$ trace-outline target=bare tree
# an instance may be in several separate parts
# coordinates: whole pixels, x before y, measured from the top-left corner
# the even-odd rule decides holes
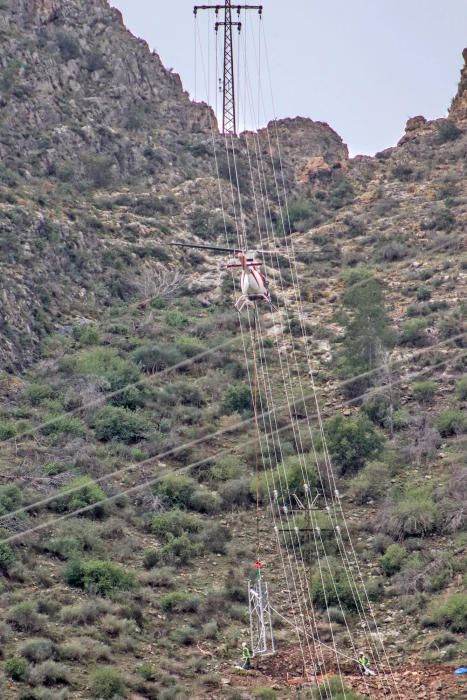
[[[138,290],[141,294],[143,298],[141,305],[147,305],[151,300],[156,299],[168,300],[178,295],[184,283],[184,276],[180,270],[170,270],[166,268],[160,268],[156,269],[146,268],[136,282]]]
[[[432,456],[441,443],[441,438],[437,429],[433,427],[429,416],[425,413],[421,413],[411,418],[410,429],[408,432],[409,436],[409,443],[403,449],[403,453],[406,458],[417,465],[420,465],[423,460],[426,460]]]
[[[452,473],[446,485],[437,491],[437,495],[440,500],[440,505],[443,516],[443,530],[450,533],[462,530],[465,526],[467,519],[467,468],[459,466]]]

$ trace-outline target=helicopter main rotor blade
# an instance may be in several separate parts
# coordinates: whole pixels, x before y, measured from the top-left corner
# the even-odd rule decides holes
[[[183,243],[169,242],[168,245],[177,247],[186,248],[190,248],[210,250],[218,252],[229,253],[235,254],[243,252],[239,249],[234,249],[230,248],[213,246],[202,244],[189,244]]]
[[[228,253],[232,254],[245,253],[245,251],[241,249],[237,248],[231,248],[215,246],[212,246],[204,244],[199,244],[179,243],[171,241],[167,245],[184,248],[189,248],[209,250],[217,252]],[[287,253],[280,251],[263,250],[253,248],[250,250],[259,254],[270,255],[283,255]]]

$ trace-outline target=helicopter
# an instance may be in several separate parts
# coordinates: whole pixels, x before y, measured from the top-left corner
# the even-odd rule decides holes
[[[264,301],[272,306],[271,300],[266,279],[264,275],[259,268],[263,263],[256,258],[258,254],[268,255],[269,254],[275,254],[274,251],[246,250],[206,245],[202,244],[192,244],[178,243],[172,241],[168,245],[184,248],[191,248],[209,250],[219,253],[230,254],[238,258],[238,262],[229,262],[225,267],[229,269],[236,268],[241,268],[240,288],[242,293],[235,304],[235,308],[240,312],[246,307],[254,306],[257,301]]]

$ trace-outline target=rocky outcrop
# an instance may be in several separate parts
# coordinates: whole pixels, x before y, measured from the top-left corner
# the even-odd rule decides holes
[[[463,50],[464,65],[461,71],[461,77],[457,94],[452,103],[449,113],[450,117],[458,122],[465,123],[467,122],[467,48]]]
[[[402,145],[407,142],[417,137],[422,129],[427,125],[427,119],[423,116],[419,115],[408,119],[406,124],[404,136],[399,141],[398,145]]]
[[[182,134],[209,133],[211,113],[205,105],[192,103],[183,88],[179,76],[164,68],[157,54],[150,52],[146,43],[134,37],[125,29],[120,12],[111,8],[106,0],[15,0],[1,12],[0,73],[0,156],[12,166],[19,160],[35,174],[76,173],[93,177],[92,169],[103,167],[120,177],[132,174],[156,176],[161,164],[170,164],[175,140]],[[94,164],[88,161],[97,155],[101,160]]]
[[[322,122],[316,122],[310,119],[298,117],[294,119],[284,119],[268,123],[266,129],[259,130],[258,135],[259,143],[265,157],[285,166],[296,181],[302,184],[329,177],[333,172],[346,168],[349,158],[348,149],[339,135],[328,125]]]

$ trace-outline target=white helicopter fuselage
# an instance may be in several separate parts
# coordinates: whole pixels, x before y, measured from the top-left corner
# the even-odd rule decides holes
[[[253,265],[249,265],[242,271],[241,278],[241,289],[242,293],[245,297],[256,296],[267,296],[268,294],[266,282],[261,272]]]

